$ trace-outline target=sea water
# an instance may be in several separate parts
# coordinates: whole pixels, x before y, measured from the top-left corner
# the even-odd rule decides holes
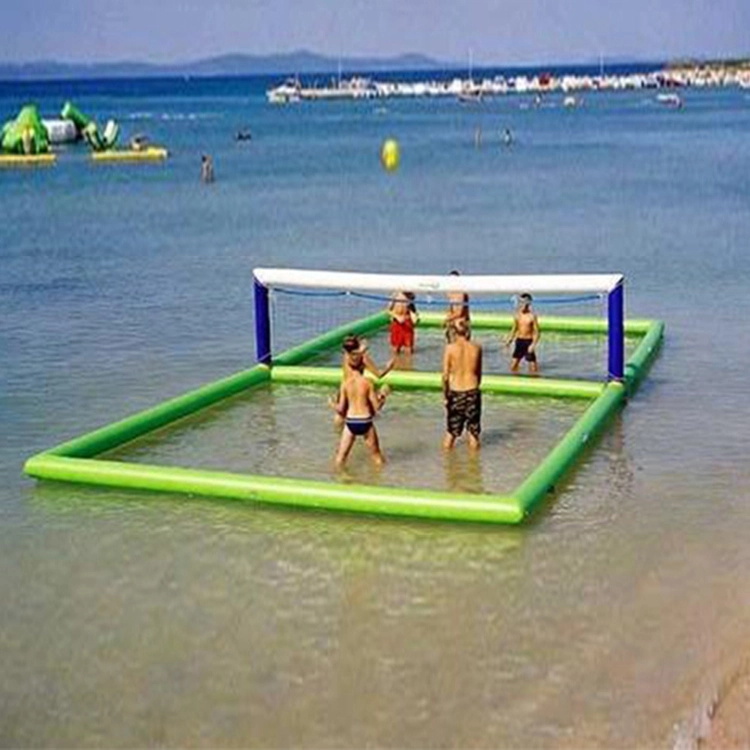
[[[683,109],[666,109],[650,91],[584,95],[582,107],[564,108],[561,96],[499,98],[471,106],[450,100],[398,100],[269,106],[262,95],[266,81],[235,80],[2,85],[0,103],[7,118],[29,99],[53,117],[67,97],[100,122],[114,117],[126,138],[140,132],[171,150],[166,165],[92,166],[81,147],[68,147],[51,169],[0,172],[0,602],[0,745],[351,746],[664,746],[691,741],[705,704],[745,662],[750,634],[750,471],[747,463],[750,192],[750,96],[741,90],[685,91]],[[442,273],[455,266],[468,273],[623,272],[627,277],[627,314],[666,320],[665,347],[637,395],[529,525],[519,529],[423,523],[269,509],[248,504],[35,482],[21,476],[22,461],[33,453],[253,363],[251,271],[255,265]],[[194,434],[185,445],[193,459],[243,456],[242,424],[230,444],[221,430]],[[378,147],[387,136],[399,138],[403,163],[394,175],[379,168]],[[284,404],[276,430],[306,440],[292,404]],[[390,443],[408,447],[411,424],[388,423]],[[216,184],[199,184],[202,153],[215,159]],[[252,418],[245,420],[247,441],[257,441]],[[453,474],[465,471],[466,455],[458,453]],[[253,140],[237,142],[235,132],[250,128]],[[505,127],[515,136],[510,149],[501,142]],[[274,462],[285,452],[271,444]]]

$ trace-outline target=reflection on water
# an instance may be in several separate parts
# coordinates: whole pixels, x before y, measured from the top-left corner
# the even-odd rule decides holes
[[[456,492],[471,492],[482,493],[487,491],[484,487],[482,461],[482,451],[469,451],[454,450],[442,453],[445,475],[445,489]],[[487,437],[485,432],[484,441],[485,448],[487,444]]]

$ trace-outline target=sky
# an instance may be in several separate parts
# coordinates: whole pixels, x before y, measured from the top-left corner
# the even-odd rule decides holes
[[[405,53],[422,53],[442,61],[459,62],[471,60],[475,65],[586,62],[599,59],[663,60],[681,57],[750,57],[750,0],[27,0],[20,2],[5,0],[0,18],[0,62],[25,62],[47,59],[71,62],[131,61],[184,62],[226,53],[273,54],[305,49],[335,57],[390,56]]]

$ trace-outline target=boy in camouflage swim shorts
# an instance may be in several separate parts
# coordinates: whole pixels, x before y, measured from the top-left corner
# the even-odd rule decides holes
[[[480,345],[470,341],[470,328],[467,320],[457,320],[451,324],[456,339],[446,345],[443,360],[443,388],[446,411],[446,431],[442,446],[447,450],[452,449],[456,441],[466,428],[468,435],[468,444],[471,449],[478,449],[480,445],[481,421],[481,394],[480,389],[482,373],[482,349]]]

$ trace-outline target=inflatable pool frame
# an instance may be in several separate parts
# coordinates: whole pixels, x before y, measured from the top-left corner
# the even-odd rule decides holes
[[[48,166],[54,165],[57,158],[55,154],[51,153],[25,155],[25,154],[3,154],[0,154],[0,167],[5,168]]]
[[[102,454],[197,413],[238,394],[277,383],[339,385],[341,368],[305,366],[306,361],[325,350],[338,350],[346,333],[367,334],[386,328],[389,318],[384,311],[335,329],[271,358],[268,319],[268,290],[255,279],[257,365],[28,458],[23,470],[32,477],[93,485],[253,501],[277,505],[455,521],[517,524],[528,518],[640,384],[661,345],[665,327],[661,321],[624,320],[622,285],[610,293],[609,318],[543,316],[539,322],[542,331],[599,335],[610,332],[610,382],[486,375],[482,382],[483,393],[585,399],[591,404],[552,450],[510,495],[456,493],[421,489],[384,487],[234,473],[100,459]],[[440,373],[392,371],[382,380],[394,389],[442,389]],[[512,321],[511,315],[472,314],[473,328],[487,330],[508,330]],[[444,316],[435,312],[421,315],[420,327],[441,328]],[[628,361],[624,363],[624,338],[624,334],[642,337]],[[619,346],[612,347],[613,330],[619,333]]]
[[[166,160],[168,156],[167,148],[151,146],[141,150],[133,149],[127,149],[91,152],[91,160],[98,163],[148,162],[158,162]]]

